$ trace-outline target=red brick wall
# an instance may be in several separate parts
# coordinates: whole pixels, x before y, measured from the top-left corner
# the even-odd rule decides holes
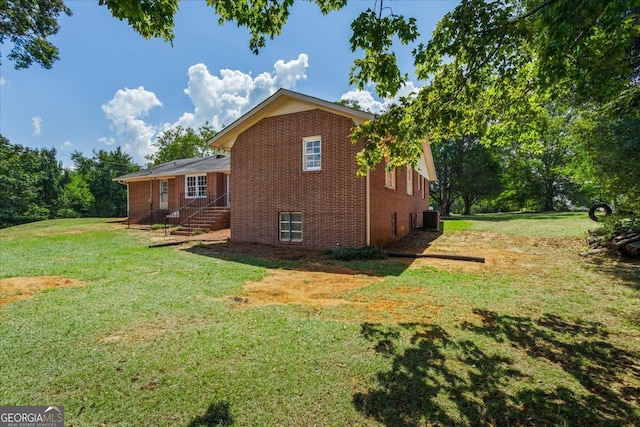
[[[150,210],[150,202],[149,204],[150,192],[149,181],[142,182],[132,182],[128,184],[129,190],[129,209],[130,213],[145,211]]]
[[[407,173],[406,166],[396,169],[396,190],[385,188],[385,164],[380,164],[376,169],[370,172],[370,183],[371,235],[371,246],[383,246],[406,235],[414,227],[422,227],[422,212],[428,209],[428,183],[423,177],[413,170],[413,195],[407,195]],[[394,237],[392,231],[392,216],[395,212],[396,216],[396,236]],[[422,186],[426,186],[424,200],[422,196],[422,191],[418,191],[418,180],[422,180]],[[414,224],[409,223],[411,213]]]
[[[320,110],[302,112],[265,118],[240,135],[232,148],[231,163],[231,185],[232,191],[231,240],[291,245],[317,249],[334,248],[338,243],[344,247],[360,247],[366,245],[365,204],[365,179],[356,177],[355,155],[360,148],[350,143],[349,134],[354,125],[353,120]],[[303,241],[299,243],[279,242],[279,212],[303,212]],[[322,170],[315,172],[303,172],[303,138],[320,135],[322,142]]]
[[[147,181],[133,182],[129,183],[129,208],[130,212],[137,212],[153,210],[159,210],[159,205],[160,199],[159,195],[160,187],[160,180],[155,180],[151,181]],[[168,205],[169,209],[178,209],[180,200],[180,192],[184,192],[184,189],[180,189],[176,184],[177,179],[168,179],[169,202]],[[152,203],[149,202],[150,198],[152,198]]]
[[[160,180],[147,181],[133,182],[129,183],[129,208],[130,212],[139,212],[159,209],[159,202]],[[169,193],[168,210],[178,210],[181,206],[181,197],[186,192],[185,183],[185,176],[179,176],[167,180]],[[211,172],[207,174],[207,189],[214,199],[226,192],[226,175],[223,173]],[[151,205],[148,199],[153,198],[153,202]]]
[[[168,187],[169,195],[168,206],[170,210],[175,210],[179,208],[180,204],[180,193],[184,192],[184,184],[182,181],[182,187],[180,187],[179,182],[181,177],[177,177],[173,179],[168,179]]]

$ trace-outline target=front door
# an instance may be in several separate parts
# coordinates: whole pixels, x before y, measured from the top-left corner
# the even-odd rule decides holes
[[[159,209],[162,210],[168,210],[168,181],[166,180],[161,180],[160,182],[159,199]]]

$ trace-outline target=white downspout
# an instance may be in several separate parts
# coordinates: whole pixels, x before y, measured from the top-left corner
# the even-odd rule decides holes
[[[366,223],[365,227],[366,231],[366,245],[370,247],[371,241],[371,226],[370,221],[371,221],[370,217],[371,213],[370,198],[370,172],[367,168],[366,181],[366,189],[365,193],[366,193],[365,199],[366,205]]]

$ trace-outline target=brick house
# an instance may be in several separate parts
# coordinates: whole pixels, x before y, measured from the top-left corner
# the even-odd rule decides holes
[[[429,144],[423,143],[424,155],[416,169],[405,167],[389,171],[382,164],[363,177],[357,177],[356,153],[363,148],[363,144],[351,144],[349,136],[354,126],[375,118],[372,114],[291,91],[281,89],[210,139],[210,145],[220,150],[230,152],[231,227],[231,240],[236,241],[295,246],[314,249],[342,247],[383,246],[407,234],[410,230],[422,226],[423,212],[429,209],[429,181],[436,178]]]
[[[230,160],[228,155],[218,155],[201,158],[183,159],[169,162],[115,178],[115,180],[127,186],[128,221],[141,224],[162,224],[166,222],[176,225],[189,219],[189,226],[193,223],[194,229],[209,229],[215,227],[228,226],[229,208],[229,187]]]

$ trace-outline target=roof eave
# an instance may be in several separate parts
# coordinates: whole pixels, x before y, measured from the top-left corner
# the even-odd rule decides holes
[[[318,108],[348,117],[353,120],[355,125],[359,125],[376,117],[374,114],[369,113],[317,98],[284,89],[279,89],[278,91],[262,102],[228,126],[223,129],[206,143],[211,146],[221,149],[229,150],[234,144],[241,133],[272,113],[277,112],[279,107],[283,107],[288,100],[298,101],[303,105],[307,105],[309,110]],[[301,109],[298,111],[305,111]]]
[[[177,175],[158,175],[156,176],[152,175],[147,176],[139,176],[128,178],[120,177],[111,179],[114,181],[123,183],[136,182],[153,180],[166,179],[174,179]]]

